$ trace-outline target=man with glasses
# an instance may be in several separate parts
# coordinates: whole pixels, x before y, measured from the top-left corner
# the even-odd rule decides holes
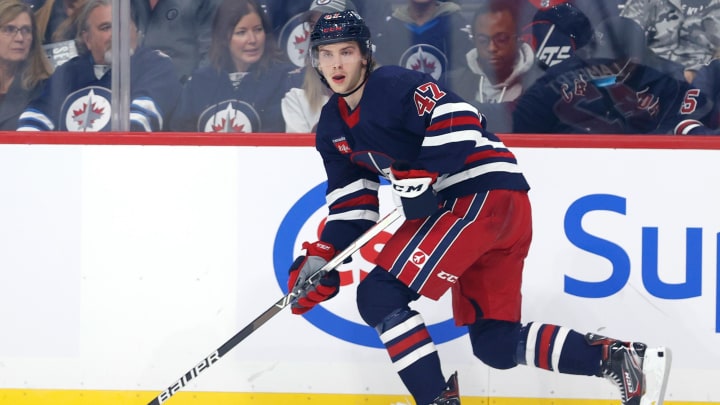
[[[492,117],[488,124],[488,129],[492,132],[510,132],[512,127],[511,113],[514,102],[533,81],[543,73],[537,65],[530,45],[521,41],[518,35],[518,10],[516,2],[504,0],[492,0],[482,4],[475,13],[472,24],[472,35],[475,47],[466,54],[466,65],[450,73],[450,87],[463,98],[473,103],[485,116]]]

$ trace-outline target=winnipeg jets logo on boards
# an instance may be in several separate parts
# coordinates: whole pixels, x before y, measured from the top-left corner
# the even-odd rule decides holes
[[[110,129],[109,126],[111,118],[111,92],[106,88],[95,86],[91,86],[76,91],[67,96],[61,107],[61,115],[60,130],[67,131],[90,132],[106,131]]]
[[[205,132],[232,133],[242,133],[259,132],[261,123],[260,118],[256,110],[249,104],[245,102],[236,100],[226,100],[210,107],[201,113],[198,122],[198,132]]]
[[[342,138],[333,139],[332,141],[338,151],[342,154],[348,154],[352,153],[352,149],[350,147],[348,142],[345,137],[340,137]]]
[[[430,74],[436,81],[440,78],[447,67],[448,63],[447,56],[441,50],[434,46],[427,44],[417,44],[407,49],[400,58],[399,65],[411,70],[419,71]]]
[[[305,61],[309,47],[309,41],[310,33],[312,28],[305,21],[305,13],[300,13],[291,18],[281,29],[278,41],[280,49],[283,49],[291,62],[299,67],[305,66]]]

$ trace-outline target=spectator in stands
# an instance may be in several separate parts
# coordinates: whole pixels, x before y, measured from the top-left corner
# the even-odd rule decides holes
[[[311,63],[311,58],[306,53],[305,64],[303,71],[303,81],[301,86],[292,88],[286,93],[281,102],[282,112],[286,127],[285,131],[289,133],[309,133],[314,132],[319,118],[322,106],[326,103],[332,93],[325,83],[321,80],[320,76]],[[356,10],[354,2],[348,0],[314,0],[304,16],[306,23],[309,27],[314,27],[321,14],[337,11]]]
[[[16,130],[18,118],[29,101],[40,94],[43,84],[50,75],[50,67],[41,46],[41,41],[37,35],[37,28],[33,11],[28,5],[18,0],[0,0],[0,130]]]
[[[63,64],[53,73],[40,96],[32,101],[21,115],[18,126],[18,130],[63,131],[106,131],[111,129],[112,100],[111,93],[112,24],[112,0],[89,0],[79,15],[77,44],[79,55]],[[137,46],[137,29],[133,19],[131,26],[130,91],[130,126],[133,131],[159,131],[164,129],[166,116],[173,108],[180,94],[180,85],[175,78],[176,72],[170,59],[158,51]]]
[[[77,18],[85,4],[87,3],[87,0],[63,0],[64,5],[63,9],[66,17],[58,26],[51,35],[51,42],[59,42],[74,39],[77,35]]]
[[[513,132],[519,133],[660,134],[686,134],[708,116],[711,105],[703,95],[687,83],[673,66],[662,66],[673,63],[657,56],[648,49],[642,28],[631,19],[616,17],[608,20],[598,27],[592,41],[565,61],[549,68],[519,99],[513,114]]]
[[[648,46],[659,56],[678,62],[686,68],[685,77],[688,82],[692,82],[697,70],[713,58],[720,44],[720,0],[627,0],[621,15],[637,21],[644,28],[648,41]]]
[[[286,52],[288,59],[299,67],[304,67],[310,32],[313,28],[308,22],[308,7],[314,7],[322,6],[328,3],[338,3],[338,0],[260,0],[261,4],[269,10],[269,15],[274,16],[273,25],[280,44],[280,48]],[[354,0],[352,9],[358,12],[364,19],[372,32],[377,32],[379,27],[385,23],[392,13],[392,2],[385,0]],[[302,8],[298,9],[301,4]]]
[[[298,86],[300,81],[299,68],[283,59],[273,35],[269,20],[255,0],[224,0],[220,5],[212,25],[212,41],[209,57],[212,65],[197,69],[185,85],[180,104],[174,116],[172,125],[175,130],[205,132],[284,132],[285,125],[281,111],[281,99],[291,87]]]
[[[488,130],[497,133],[510,132],[512,128],[512,111],[515,100],[544,72],[537,66],[532,48],[519,39],[518,12],[518,3],[507,0],[489,0],[482,3],[476,11],[471,28],[475,47],[466,54],[466,65],[449,73],[450,88],[464,99],[470,101],[487,117],[492,117],[488,124]]]
[[[380,31],[374,36],[376,48],[374,56],[380,65],[397,65],[431,74],[433,78],[445,84],[447,72],[465,64],[465,55],[472,47],[469,26],[461,13],[461,7],[453,2],[443,2],[436,0],[408,0],[406,4],[395,9],[390,19],[380,27]]]
[[[211,23],[220,0],[130,0],[138,15],[138,28],[143,34],[140,44],[148,48],[160,50],[171,58],[176,67],[180,81],[184,82],[197,67],[207,65],[208,61],[207,56],[210,45],[210,39]]]

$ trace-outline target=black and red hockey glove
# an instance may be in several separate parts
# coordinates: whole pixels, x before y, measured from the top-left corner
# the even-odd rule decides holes
[[[288,287],[289,291],[296,293],[298,297],[291,307],[292,314],[303,314],[319,303],[335,296],[339,292],[340,280],[339,273],[333,269],[313,279],[311,283],[306,283],[308,279],[324,266],[330,260],[335,256],[335,249],[331,244],[319,241],[314,243],[304,242],[302,247],[306,250],[306,254],[296,258],[289,271]]]
[[[408,162],[400,161],[395,161],[391,167],[390,179],[392,184],[393,196],[396,205],[403,213],[406,219],[410,220],[424,218],[431,215],[439,209],[440,202],[433,186],[439,174],[419,169],[412,169]]]

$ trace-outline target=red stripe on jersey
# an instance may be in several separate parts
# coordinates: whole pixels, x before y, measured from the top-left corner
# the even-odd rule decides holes
[[[459,217],[463,217],[468,211],[474,200],[473,196],[465,196],[467,197],[462,197],[455,200],[452,207],[447,207],[452,210],[453,213]]]
[[[502,157],[500,158],[516,159],[513,153],[508,151],[506,152],[502,152],[495,150],[486,150],[472,154],[466,159],[465,164],[467,164],[481,160],[485,159]]]
[[[370,205],[379,206],[379,201],[377,196],[373,195],[364,195],[339,203],[333,205],[329,208],[334,209],[344,208],[362,205]]]
[[[457,221],[451,220],[437,220],[433,225],[431,231],[427,232],[424,238],[419,244],[417,248],[411,255],[409,260],[398,275],[398,279],[408,285],[414,282],[424,262],[429,254],[441,254],[437,250],[440,243],[446,236],[447,232],[454,226]],[[421,254],[425,255],[423,263],[416,263],[412,260],[420,256]],[[427,274],[422,282],[424,283],[430,278],[430,274]],[[453,214],[446,213],[440,218],[444,218]],[[436,269],[432,269],[434,274]],[[419,292],[422,292],[422,287]]]
[[[544,325],[543,329],[541,333],[539,345],[539,352],[537,356],[538,367],[547,370],[551,370],[551,366],[549,363],[550,353],[550,349],[552,346],[552,340],[558,327],[554,325]]]
[[[445,237],[448,231],[455,225],[456,221],[436,221],[432,228],[432,231],[427,232],[425,237],[418,246],[418,249],[423,252],[432,253],[438,245]],[[446,213],[443,217],[447,216]]]
[[[441,129],[445,129],[453,126],[468,125],[475,125],[481,127],[479,118],[476,116],[461,116],[459,117],[454,117],[447,119],[442,120],[431,125],[425,131],[432,131]]]
[[[396,343],[391,346],[387,347],[388,354],[393,358],[419,342],[430,339],[429,333],[426,328],[422,328],[422,329],[403,339]]]
[[[350,113],[350,109],[343,97],[338,97],[339,110],[344,121],[348,126],[349,128],[353,128],[359,122],[360,116],[360,106],[358,106],[356,110]]]
[[[415,264],[411,261],[407,261],[400,272],[396,276],[400,281],[406,285],[410,285],[416,276],[420,268]]]

